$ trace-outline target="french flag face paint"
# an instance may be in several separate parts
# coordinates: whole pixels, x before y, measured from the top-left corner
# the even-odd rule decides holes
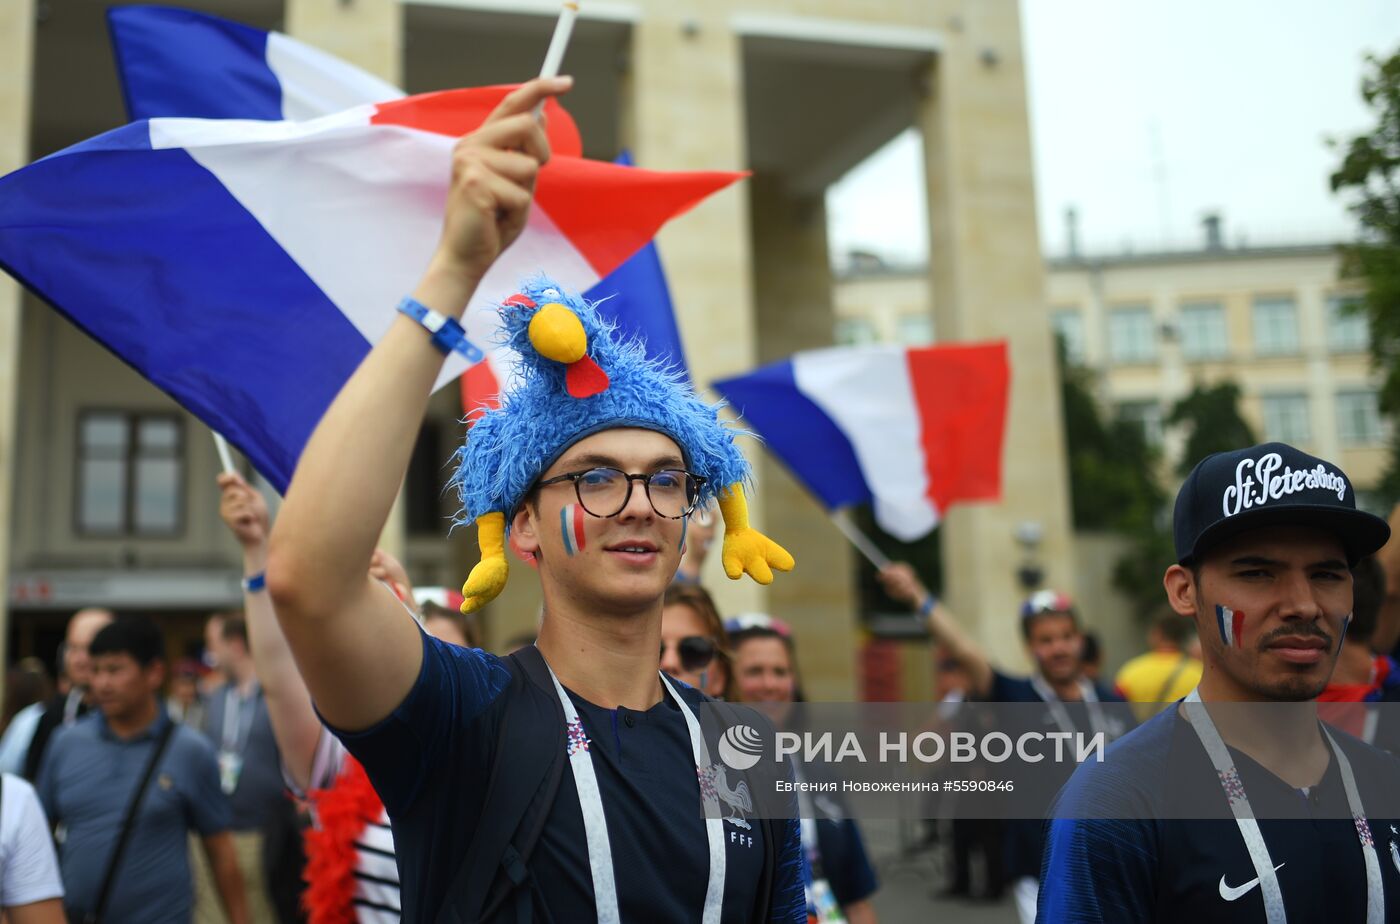
[[[584,511],[579,504],[567,504],[561,510],[561,528],[564,550],[571,557],[585,548]]]
[[[1223,642],[1226,647],[1241,648],[1243,643],[1243,627],[1245,614],[1221,605],[1216,606],[1218,628]]]

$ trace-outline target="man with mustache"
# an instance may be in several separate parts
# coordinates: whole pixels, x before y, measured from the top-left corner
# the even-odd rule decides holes
[[[1177,613],[1196,620],[1205,668],[1197,690],[1111,747],[1102,763],[1084,763],[1063,790],[1049,825],[1038,912],[1052,921],[1376,921],[1400,919],[1400,839],[1394,793],[1400,761],[1318,721],[1316,700],[1330,679],[1353,607],[1353,566],[1384,544],[1390,533],[1385,521],[1356,509],[1353,485],[1337,467],[1279,442],[1204,458],[1186,479],[1175,502],[1174,535],[1178,560],[1163,576],[1168,602]]]

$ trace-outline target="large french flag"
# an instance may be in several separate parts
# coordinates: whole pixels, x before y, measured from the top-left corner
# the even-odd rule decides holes
[[[220,17],[181,8],[153,5],[110,7],[107,20],[129,118],[186,117],[232,119],[303,120],[321,117],[358,105],[401,99],[404,92],[361,68],[279,32],[262,30]],[[599,313],[646,341],[648,354],[685,369],[685,358],[665,276],[654,244],[650,242],[585,294],[599,303]],[[470,369],[461,379],[464,410],[494,405],[504,375],[514,358],[508,349],[484,343],[490,362]],[[616,163],[632,166],[631,156],[624,151]]]
[[[367,105],[306,122],[153,118],[139,121],[54,154],[0,179],[0,265],[241,449],[275,488],[285,488],[305,441],[341,385],[396,317],[395,306],[415,283],[438,240],[454,141],[480,124],[511,87],[442,92]],[[661,173],[582,159],[576,127],[562,108],[551,104],[547,121],[555,157],[541,171],[527,229],[485,277],[463,321],[469,336],[479,346],[491,343],[500,318],[493,306],[515,292],[521,278],[546,270],[565,287],[587,291],[650,240],[664,223],[740,177],[733,173]],[[438,385],[458,377],[467,363],[449,358]]]
[[[1001,485],[1001,458],[1010,374],[1005,343],[907,348],[889,346],[843,347],[797,353],[791,358],[713,385],[763,438],[767,446],[824,505],[833,510],[854,504],[871,503],[880,528],[906,542],[922,537],[934,528],[953,502],[998,499]]]

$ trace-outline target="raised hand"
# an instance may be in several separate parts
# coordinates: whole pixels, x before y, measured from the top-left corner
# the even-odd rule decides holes
[[[483,277],[494,260],[517,238],[526,225],[537,173],[551,155],[543,125],[531,113],[537,103],[568,91],[573,84],[570,77],[531,80],[509,94],[478,129],[460,139],[453,150],[451,185],[449,189],[442,236],[429,273],[440,272],[472,287]]]
[[[221,517],[235,537],[244,548],[265,546],[270,532],[270,517],[266,503],[261,493],[248,484],[241,475],[234,473],[221,473],[216,480],[221,492],[219,512]]]

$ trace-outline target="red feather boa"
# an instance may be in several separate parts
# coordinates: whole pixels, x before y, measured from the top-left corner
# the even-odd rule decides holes
[[[354,924],[357,916],[352,901],[354,896],[356,856],[354,843],[369,822],[378,820],[384,807],[361,765],[347,754],[340,774],[331,787],[309,793],[318,823],[304,833],[307,862],[304,877],[308,885],[302,899],[311,924]]]

